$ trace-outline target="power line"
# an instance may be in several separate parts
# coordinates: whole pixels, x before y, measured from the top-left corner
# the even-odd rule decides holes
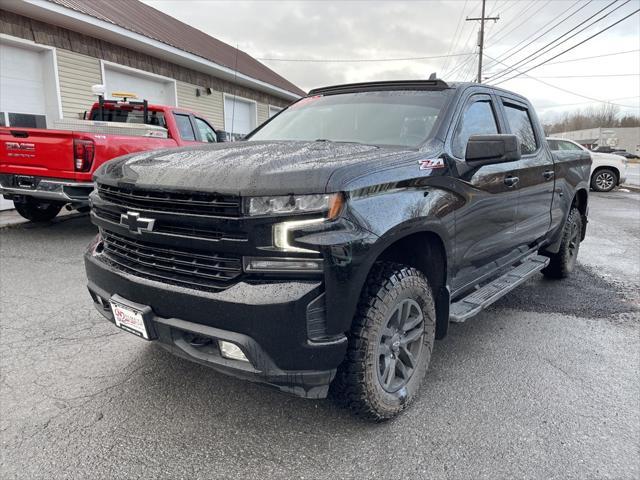
[[[520,60],[514,64],[511,70],[507,69],[493,76],[491,80],[495,80],[511,73],[514,67],[522,67],[526,64],[530,63],[551,50],[556,48],[568,41],[592,26],[596,23],[601,21],[631,1],[627,0],[625,2],[583,28],[554,46],[551,46],[573,31],[577,29],[589,21],[614,4],[618,0],[613,0],[613,1],[585,20],[539,49]]]
[[[299,62],[310,63],[353,63],[376,62],[412,61],[434,59],[449,57],[457,57],[470,55],[474,55],[475,52],[469,52],[467,53],[462,53],[447,55],[440,55],[416,57],[389,58],[373,59],[316,59],[306,58],[308,59],[300,58],[258,58],[258,60],[263,61]]]
[[[456,29],[447,53],[447,58],[444,63],[442,67],[442,73],[446,70],[449,65],[451,59],[450,55],[455,49],[459,40],[459,33],[461,33],[460,27],[462,22],[468,1],[469,0],[465,0],[456,28]]]
[[[455,65],[443,74],[443,78],[448,77],[454,73],[454,72],[458,71],[470,62],[474,58],[470,56],[464,60],[458,60]],[[462,45],[463,48],[467,48],[467,44],[468,45],[474,31],[472,27],[469,31],[469,34],[466,39]],[[464,29],[465,22],[460,32],[461,36]],[[469,14],[473,13],[475,7],[470,10]]]
[[[466,17],[466,21],[480,21],[479,41],[478,44],[479,48],[478,67],[477,82],[482,84],[482,74],[483,52],[484,47],[485,25],[485,20],[493,20],[494,22],[498,21],[500,17],[489,17],[485,16],[486,6],[486,0],[482,0],[482,6],[481,17],[477,18],[473,17],[473,18]]]
[[[640,74],[636,73],[627,73],[625,74],[605,74],[583,75],[573,75],[543,76],[539,76],[535,78],[538,79],[545,78],[550,79],[585,78],[592,78],[615,77],[627,77],[640,76]],[[529,77],[527,78],[531,79],[534,77]]]
[[[520,51],[522,51],[534,42],[542,37],[579,12],[586,7],[594,0],[590,0],[584,4],[579,8],[564,19],[560,19],[557,23],[546,30],[533,39],[528,43],[517,50],[520,45],[535,35],[535,33],[527,37],[500,55],[502,60],[505,60],[511,57]],[[558,17],[562,17],[566,12],[570,10],[575,6],[584,0],[577,0],[571,6],[558,15]],[[513,52],[505,57],[505,55],[510,52]]]
[[[639,12],[640,12],[640,9],[636,9],[636,10],[601,30],[590,36],[578,43],[565,50],[542,62],[514,76],[507,79],[503,79],[495,84],[498,85],[512,79],[524,74],[543,65],[556,58],[572,50],[603,33],[624,21]]]
[[[497,33],[505,30],[507,26],[522,18],[525,18],[510,30],[491,43],[494,45],[498,43],[506,37],[525,23],[526,23],[551,2],[551,0],[548,0],[543,4],[536,10],[530,14],[526,15],[527,10],[536,5],[536,2],[533,2],[521,11],[519,15],[509,22],[502,27],[504,28]],[[487,40],[493,40],[491,37]]]
[[[540,79],[526,74],[526,72],[520,72],[516,70],[518,73],[545,85],[572,95],[580,97],[597,102],[609,104],[627,108],[636,108],[636,106],[624,105],[606,101],[592,97],[586,96],[567,89],[562,88]],[[508,65],[499,60],[493,58],[491,59],[495,61],[508,67]],[[487,55],[488,58],[492,58],[490,57]]]
[[[544,109],[560,107],[572,106],[590,104],[595,102],[589,101],[584,102],[580,102],[563,104],[547,105],[535,105],[536,109]],[[625,97],[620,97],[604,101],[604,103],[609,103],[622,100],[633,99],[640,99],[640,95],[633,96]]]
[[[547,65],[551,65],[567,63],[597,58],[608,57],[620,55],[624,54],[640,52],[640,49],[634,49],[632,50],[623,51],[617,52],[613,52],[604,54],[589,56],[571,59],[557,61],[555,62],[548,62]]]

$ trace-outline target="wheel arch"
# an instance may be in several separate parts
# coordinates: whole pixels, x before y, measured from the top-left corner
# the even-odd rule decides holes
[[[391,240],[386,241],[369,267],[369,272],[376,262],[387,261],[401,264],[415,268],[421,272],[428,278],[436,305],[436,339],[445,338],[448,329],[450,296],[448,285],[448,242],[441,233],[433,229],[423,229],[409,232],[402,236],[396,237]]]
[[[580,187],[576,192],[572,201],[571,208],[577,208],[581,215],[582,219],[582,224],[581,241],[585,239],[586,234],[586,230],[588,213],[588,193],[586,189]]]

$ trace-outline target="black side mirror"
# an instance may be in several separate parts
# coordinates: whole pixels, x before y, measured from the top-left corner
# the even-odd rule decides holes
[[[520,141],[516,135],[508,134],[497,134],[493,135],[474,135],[469,138],[466,149],[465,161],[472,166],[479,166],[519,160],[521,156]]]
[[[216,132],[216,141],[220,143],[221,142],[227,142],[228,140],[228,134],[226,131],[218,130]]]

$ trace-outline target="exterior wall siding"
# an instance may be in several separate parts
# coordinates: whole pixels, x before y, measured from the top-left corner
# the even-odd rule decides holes
[[[103,83],[102,78],[100,63],[98,59],[66,50],[61,49],[57,49],[56,54],[57,58],[61,100],[63,113],[63,117],[68,118],[80,118],[83,112],[89,110],[92,104],[96,101],[96,97],[92,94],[91,89],[93,85]]]
[[[211,122],[213,127],[217,129],[224,129],[223,97],[223,93],[214,90],[209,96],[203,88],[185,82],[177,81],[177,88],[178,106],[195,111],[205,116],[205,118]],[[201,92],[200,97],[196,96],[196,88],[200,88]]]
[[[218,92],[233,94],[262,103],[281,106],[287,106],[291,101],[255,90],[194,70],[139,52],[105,41],[63,28],[26,17],[4,10],[0,10],[0,33],[22,38],[94,59],[98,62],[100,59],[152,73],[175,79],[180,82],[204,89],[209,87]]]

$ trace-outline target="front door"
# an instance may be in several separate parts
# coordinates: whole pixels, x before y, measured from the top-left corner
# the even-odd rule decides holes
[[[515,215],[518,198],[518,182],[511,180],[517,175],[518,161],[509,162],[470,168],[464,160],[467,141],[471,135],[504,133],[504,127],[499,120],[494,98],[486,94],[475,94],[468,98],[458,121],[451,140],[451,153],[456,159],[459,174],[457,180],[456,191],[464,197],[464,205],[455,212],[455,230],[453,290],[462,289],[476,281],[480,277],[498,268],[500,259],[510,254],[514,249]]]

